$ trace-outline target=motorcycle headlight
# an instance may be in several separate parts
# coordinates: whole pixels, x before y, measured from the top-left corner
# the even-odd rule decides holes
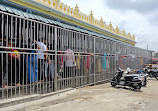
[[[144,81],[144,78],[140,78],[141,81]]]

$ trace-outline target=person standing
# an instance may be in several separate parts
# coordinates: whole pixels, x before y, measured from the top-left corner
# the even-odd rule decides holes
[[[16,86],[20,86],[19,79],[19,51],[11,44],[11,40],[9,40],[8,47],[11,47],[13,49],[8,49],[9,52],[12,52],[10,53],[8,53],[8,61],[9,59],[8,64],[9,71],[7,72],[9,72],[8,75],[8,84],[13,85],[15,84]]]
[[[38,69],[39,73],[38,71],[38,77],[40,81],[42,78],[42,74],[43,76],[44,72],[46,73],[48,72],[44,70],[44,64],[46,61],[47,59],[49,64],[51,63],[51,61],[48,56],[49,55],[44,54],[47,53],[47,47],[43,42],[37,42],[37,44],[40,48],[41,49],[37,51],[38,55],[37,54],[38,60]],[[46,75],[45,73],[45,79],[46,77],[47,73]],[[42,41],[44,40],[42,37]],[[44,80],[44,77],[43,78]]]
[[[31,83],[37,82],[37,71],[38,73],[37,64],[37,55],[35,50],[33,50],[34,48],[37,49],[41,48],[37,45],[37,41],[33,41],[36,43],[32,44],[32,50],[29,49],[31,49],[30,45],[27,46],[26,44],[25,47],[26,48],[28,48],[28,50],[26,49],[25,52],[30,53],[25,56],[25,60],[27,68],[28,76],[28,82]],[[33,43],[29,41],[31,40],[30,39],[28,40],[29,42],[27,43]]]

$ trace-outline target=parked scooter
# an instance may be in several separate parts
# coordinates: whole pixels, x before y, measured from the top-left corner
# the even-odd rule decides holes
[[[151,78],[154,77],[158,80],[158,70],[150,70],[150,74],[149,75]]]
[[[148,80],[147,81],[148,74],[139,74],[140,76],[141,81],[142,79],[142,85],[144,88],[147,84]]]
[[[142,82],[142,86],[145,87],[146,86],[148,81],[147,80],[148,74],[144,73],[142,72],[144,71],[139,70],[135,71],[137,70],[132,70],[128,67],[126,71],[125,70],[124,75],[128,75],[127,74],[138,76],[139,78]]]
[[[142,83],[142,85],[144,88],[147,84],[148,80],[147,81],[148,74],[141,72],[137,71],[139,72],[134,73],[141,79]]]
[[[156,69],[149,69],[147,66],[144,70],[144,72],[148,74],[149,76],[149,77],[153,78],[154,76],[158,81],[158,70]]]
[[[123,75],[123,71],[119,68],[117,72],[116,73],[116,74],[112,80],[111,79],[111,84],[114,88],[116,85],[126,86],[133,87],[131,88],[137,89],[141,89],[142,83],[142,82],[137,75],[131,75],[129,74],[124,76],[122,80],[121,78]]]

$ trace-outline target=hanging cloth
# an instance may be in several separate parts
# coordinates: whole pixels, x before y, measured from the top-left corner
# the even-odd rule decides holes
[[[76,62],[77,68],[78,69],[80,69],[80,65],[81,65],[80,61],[81,57],[79,53],[78,54]]]
[[[140,67],[144,66],[143,65],[143,58],[141,56],[140,61]]]
[[[98,60],[99,58],[98,63],[99,61],[98,66],[98,72],[102,72],[102,67],[101,62],[101,58],[99,56]]]
[[[90,68],[91,62],[91,54],[88,54],[87,59],[87,70],[91,69]]]
[[[83,63],[84,70],[84,74],[87,74],[88,70],[87,72],[87,57],[85,56],[83,57],[83,61],[84,65]]]
[[[74,66],[75,58],[74,53],[71,49],[67,49],[65,53],[66,54],[65,58],[66,56],[65,61],[66,59],[65,65],[68,67],[73,67]]]
[[[102,70],[101,60],[97,54],[96,59],[97,59],[96,63],[96,67],[95,67],[97,72],[101,72]]]
[[[102,58],[102,70],[106,70],[106,55],[107,57],[106,52],[104,52],[104,56]]]

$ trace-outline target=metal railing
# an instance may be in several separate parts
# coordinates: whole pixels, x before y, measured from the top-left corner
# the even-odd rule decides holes
[[[4,12],[0,12],[0,99],[16,97],[34,94],[43,94],[52,92],[63,89],[72,87],[74,88],[87,85],[93,84],[104,81],[109,80],[113,77],[118,66],[125,69],[125,68],[129,67],[133,69],[139,69],[143,68],[143,65],[151,62],[152,52],[150,51],[141,49],[131,46],[103,38],[102,38],[84,33],[66,29],[53,25],[21,17]]]

